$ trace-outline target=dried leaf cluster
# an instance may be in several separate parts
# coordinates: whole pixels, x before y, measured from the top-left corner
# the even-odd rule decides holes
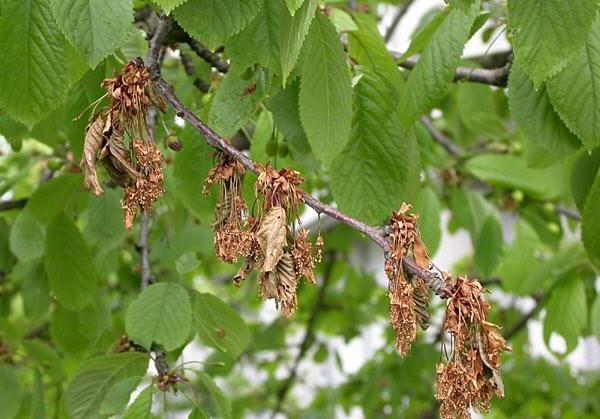
[[[127,229],[131,228],[138,208],[144,213],[150,213],[153,203],[162,195],[163,189],[162,159],[158,150],[152,141],[147,122],[147,108],[151,105],[164,112],[165,104],[157,94],[141,59],[134,59],[125,66],[121,74],[103,81],[102,85],[107,91],[107,95],[111,104],[95,114],[86,129],[83,154],[81,165],[84,171],[84,186],[99,196],[103,191],[97,176],[97,162],[101,161],[112,181],[125,190],[122,202],[124,224]]]
[[[299,187],[303,180],[299,173],[291,169],[274,170],[270,165],[263,167],[257,165],[259,175],[255,185],[256,199],[259,203],[258,214],[254,217],[248,216],[245,203],[241,194],[241,178],[244,173],[244,167],[219,152],[217,165],[211,169],[205,182],[204,192],[207,193],[211,185],[218,184],[219,193],[213,226],[215,234],[215,246],[218,257],[227,262],[232,263],[243,257],[245,262],[234,278],[235,285],[240,286],[241,282],[254,268],[259,274],[259,292],[264,299],[274,299],[279,310],[286,317],[293,315],[297,306],[297,288],[300,278],[305,277],[311,284],[316,282],[314,271],[315,265],[320,260],[323,241],[319,234],[314,248],[308,237],[308,231],[302,228],[296,230],[295,225],[298,221],[298,207],[302,201],[302,193]]]
[[[442,418],[470,418],[468,410],[472,407],[487,413],[492,397],[500,398],[505,396],[500,371],[500,353],[511,350],[500,333],[499,327],[487,321],[490,306],[483,298],[484,288],[477,282],[459,276],[452,283],[454,291],[448,302],[444,322],[444,329],[450,333],[452,345],[446,364],[441,363],[437,365],[436,399],[440,401],[440,414]]]
[[[412,343],[416,338],[417,326],[424,330],[428,327],[429,316],[427,310],[430,297],[429,288],[422,279],[409,275],[403,271],[402,260],[408,256],[413,257],[418,265],[425,269],[429,267],[430,262],[425,248],[421,241],[416,225],[418,216],[409,212],[411,207],[407,204],[403,204],[398,212],[394,212],[390,221],[388,238],[389,252],[385,264],[385,270],[389,280],[388,293],[390,301],[390,322],[394,331],[396,348],[402,356],[406,355],[410,349]]]

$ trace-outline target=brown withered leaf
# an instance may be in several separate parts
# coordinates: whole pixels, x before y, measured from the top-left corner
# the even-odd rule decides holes
[[[297,289],[298,279],[294,271],[293,259],[290,253],[285,252],[281,257],[277,265],[273,271],[260,273],[259,286],[261,296],[265,299],[274,299],[277,307],[283,316],[288,317],[293,315],[297,306]]]
[[[281,207],[272,207],[262,218],[256,236],[258,242],[264,257],[264,262],[261,268],[261,272],[270,272],[274,270],[284,253],[284,247],[286,243],[286,215],[285,210]]]
[[[429,320],[430,318],[428,309],[430,298],[429,288],[421,278],[413,278],[412,284],[413,286],[413,296],[415,315],[417,324],[422,330],[426,330],[429,326]]]
[[[418,266],[424,269],[428,269],[430,264],[430,259],[426,248],[416,233],[414,240],[413,253],[414,259]]]
[[[105,140],[103,133],[105,122],[105,118],[101,112],[96,117],[86,128],[83,151],[81,162],[84,172],[84,188],[93,190],[94,194],[98,195],[102,194],[103,190],[98,181],[96,167],[97,158]]]

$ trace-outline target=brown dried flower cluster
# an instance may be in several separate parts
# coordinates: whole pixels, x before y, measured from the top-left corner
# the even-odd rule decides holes
[[[390,322],[394,331],[396,348],[402,356],[406,355],[410,349],[412,343],[416,339],[417,325],[424,330],[428,327],[429,316],[427,310],[430,297],[429,289],[423,280],[403,273],[402,261],[407,256],[412,256],[418,265],[427,270],[430,263],[425,248],[420,239],[416,226],[418,216],[409,212],[411,207],[407,204],[403,204],[398,212],[393,213],[389,226],[389,233],[388,237],[389,251],[385,264],[385,270],[389,280],[388,294],[390,301]]]
[[[452,285],[454,291],[448,302],[443,328],[450,333],[452,338],[452,347],[446,364],[441,363],[437,365],[436,398],[441,402],[440,411],[441,418],[470,418],[468,410],[472,407],[487,413],[492,397],[500,398],[505,396],[500,371],[500,353],[511,350],[500,333],[499,327],[486,321],[490,307],[483,297],[484,289],[477,281],[472,281],[464,277],[457,277]]]
[[[122,73],[114,78],[105,79],[102,83],[110,100],[110,105],[96,113],[86,129],[83,156],[81,162],[84,173],[84,186],[99,196],[103,191],[97,176],[97,161],[101,161],[112,181],[124,189],[124,196],[122,202],[124,224],[127,229],[131,228],[138,208],[144,213],[150,213],[153,204],[163,193],[162,159],[158,150],[151,140],[146,118],[148,105],[153,105],[162,111],[166,110],[164,102],[157,94],[141,59],[135,59],[125,66]]]
[[[301,228],[297,231],[293,227],[298,220],[298,207],[302,200],[302,194],[298,186],[303,182],[299,173],[291,169],[274,170],[269,164],[265,167],[257,166],[260,172],[255,185],[256,199],[260,201],[258,217],[246,217],[246,206],[241,195],[241,177],[244,172],[244,167],[220,154],[218,164],[210,171],[205,183],[205,194],[214,183],[219,184],[219,198],[215,212],[215,220],[214,224],[216,253],[225,262],[234,262],[241,256],[246,260],[233,279],[237,287],[254,268],[259,274],[259,292],[264,299],[274,299],[278,308],[284,316],[292,316],[297,306],[297,298],[296,293],[299,280],[303,275],[311,284],[316,282],[314,271],[315,263],[320,260],[323,242],[319,234],[315,251],[308,237],[308,231]]]

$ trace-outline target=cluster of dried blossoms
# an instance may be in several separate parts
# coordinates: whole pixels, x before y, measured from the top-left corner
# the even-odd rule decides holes
[[[154,202],[162,195],[163,189],[162,159],[158,150],[152,141],[147,122],[147,108],[151,105],[164,112],[165,104],[157,94],[142,61],[138,58],[127,64],[120,75],[103,81],[102,85],[107,91],[110,105],[96,113],[86,129],[83,155],[81,165],[84,171],[84,186],[99,196],[103,191],[98,180],[96,166],[98,161],[101,161],[112,181],[124,189],[124,196],[122,200],[124,224],[127,229],[131,228],[138,208],[144,213],[149,213]]]
[[[454,291],[448,301],[444,322],[444,329],[450,333],[452,340],[452,347],[445,364],[440,363],[437,367],[436,398],[441,403],[440,414],[442,418],[469,418],[469,408],[475,408],[482,411],[488,411],[491,397],[502,398],[504,393],[500,372],[500,353],[511,350],[500,333],[499,327],[486,321],[490,307],[483,297],[484,289],[478,282],[459,276],[451,284]]]
[[[429,316],[427,310],[430,298],[429,288],[423,280],[404,272],[402,263],[404,258],[408,256],[412,257],[420,267],[427,269],[430,263],[426,250],[420,239],[416,224],[418,216],[409,212],[411,207],[407,204],[403,204],[399,211],[395,212],[390,220],[388,237],[389,251],[385,264],[385,270],[389,280],[388,293],[390,301],[390,322],[394,331],[396,348],[402,356],[406,355],[410,349],[412,343],[416,338],[417,326],[424,330],[428,327]]]
[[[241,177],[244,173],[244,168],[237,162],[218,152],[218,163],[211,169],[205,182],[204,192],[207,193],[212,184],[218,184],[219,193],[213,226],[215,234],[215,247],[217,255],[223,260],[230,263],[244,257],[244,264],[234,278],[234,282],[238,287],[252,269],[259,272],[259,287],[261,296],[265,299],[274,299],[283,316],[292,316],[297,306],[296,290],[301,277],[305,277],[310,283],[315,283],[314,265],[321,259],[322,238],[319,234],[314,248],[308,237],[308,231],[301,228],[297,230],[293,227],[298,220],[298,208],[303,199],[299,186],[303,180],[297,171],[290,169],[275,170],[269,165],[257,167],[259,175],[255,185],[256,199],[260,202],[257,217],[249,217],[241,193]]]

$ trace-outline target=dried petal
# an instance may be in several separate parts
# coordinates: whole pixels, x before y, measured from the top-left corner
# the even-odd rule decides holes
[[[428,255],[427,250],[417,234],[414,240],[413,253],[414,259],[418,266],[424,269],[428,269],[430,264],[430,259]]]
[[[81,161],[81,165],[84,171],[84,187],[87,189],[92,189],[95,195],[99,195],[104,191],[97,180],[96,164],[97,158],[100,151],[105,140],[103,133],[105,122],[105,118],[100,112],[93,121],[86,127],[86,131],[84,143],[83,154]]]
[[[273,207],[262,218],[256,237],[261,250],[265,259],[260,272],[270,272],[274,270],[284,253],[284,247],[286,244],[286,217],[285,210],[281,207]]]
[[[298,277],[303,276],[311,283],[315,285],[316,281],[314,272],[315,262],[312,252],[312,246],[308,238],[308,230],[302,228],[295,237],[291,252],[294,260],[295,271]]]

